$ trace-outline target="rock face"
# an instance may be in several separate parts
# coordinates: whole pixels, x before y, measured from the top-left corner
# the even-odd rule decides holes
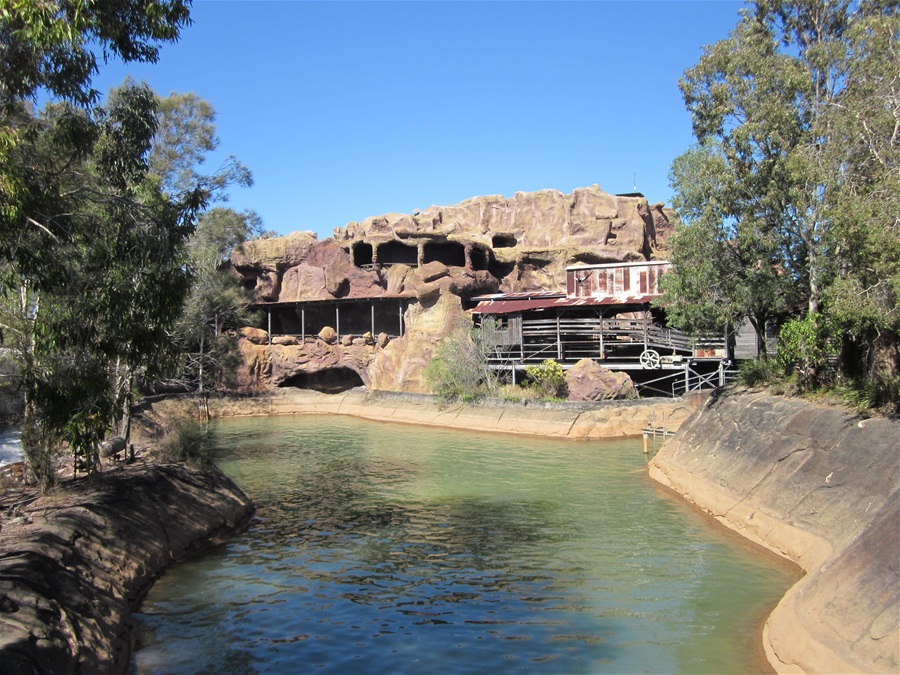
[[[784,597],[767,621],[764,642],[770,663],[781,673],[895,673],[900,671],[900,488],[897,481],[900,476],[900,422],[888,419],[860,419],[841,409],[760,394],[732,393],[713,399],[686,422],[650,463],[650,476],[676,490],[731,528],[797,563],[808,573]]]
[[[365,383],[381,388],[417,392],[425,391],[420,371],[431,357],[435,343],[435,327],[463,315],[463,300],[479,294],[541,290],[565,291],[565,267],[579,263],[593,264],[666,258],[672,226],[661,204],[651,206],[642,196],[611,196],[595,185],[565,194],[552,190],[516,194],[510,198],[499,196],[476,197],[453,206],[433,206],[413,214],[389,213],[335,229],[333,237],[320,241],[308,232],[244,243],[231,253],[232,268],[260,304],[376,298],[409,298],[404,320],[408,330],[405,337],[372,354],[362,369],[346,364]],[[293,353],[284,349],[270,355],[254,349],[244,349],[255,361],[247,370],[261,376],[267,385],[282,385],[292,369],[283,364]],[[309,354],[311,347],[300,344],[303,373],[345,367],[341,361]],[[263,344],[252,334],[244,339],[258,345]],[[353,311],[352,305],[344,304],[344,313]],[[440,313],[440,317],[428,317],[432,310]],[[273,365],[259,368],[259,361]]]
[[[569,401],[596,401],[616,399],[629,399],[638,397],[638,392],[633,382],[626,372],[615,372],[608,369],[591,359],[582,359],[566,372],[565,378]]]
[[[295,338],[274,337],[271,346],[265,342],[255,343],[248,339],[240,340],[239,345],[248,378],[247,384],[265,382],[275,387],[290,386],[315,389],[328,393],[333,393],[357,386],[370,385],[369,367],[380,350],[377,345],[358,339],[351,340],[348,344],[337,343],[335,331],[329,328],[313,338],[308,338],[301,343]]]
[[[59,493],[41,499],[24,508],[14,540],[9,521],[0,532],[0,663],[5,673],[123,673],[127,669],[131,648],[127,618],[147,587],[168,566],[220,537],[228,536],[248,522],[253,510],[248,498],[220,472],[196,472],[175,464],[126,468],[76,483]]]
[[[231,254],[231,263],[246,287],[253,289],[258,302],[321,300],[349,297],[365,298],[388,294],[420,295],[420,288],[449,277],[454,280],[426,289],[425,296],[438,287],[454,287],[458,294],[497,291],[564,290],[566,266],[578,263],[592,264],[665,258],[672,227],[662,204],[651,205],[641,196],[613,196],[594,186],[574,190],[569,196],[555,190],[516,194],[511,198],[496,196],[475,197],[453,206],[433,206],[414,214],[389,213],[335,229],[332,237],[320,242],[309,232],[296,232],[284,237],[255,240],[241,245]]]

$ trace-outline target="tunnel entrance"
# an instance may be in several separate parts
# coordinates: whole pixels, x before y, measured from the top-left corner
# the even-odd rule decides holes
[[[335,367],[309,373],[300,373],[284,380],[278,386],[282,388],[292,387],[302,389],[308,389],[329,394],[335,394],[344,392],[364,384],[359,374],[347,367]]]

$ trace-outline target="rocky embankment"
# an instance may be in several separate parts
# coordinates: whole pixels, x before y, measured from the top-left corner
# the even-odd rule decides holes
[[[244,527],[254,511],[247,497],[229,479],[216,470],[199,472],[180,465],[159,464],[123,467],[86,480],[72,481],[65,488],[18,508],[14,519],[4,516],[0,536],[0,671],[7,673],[120,673],[126,670],[132,649],[129,615],[152,582],[171,564]]]
[[[649,465],[651,477],[677,491],[729,527],[798,564],[807,573],[784,597],[767,621],[762,640],[770,662],[779,673],[900,673],[900,424],[895,420],[857,417],[843,409],[757,393],[733,392],[714,398],[686,422]]]
[[[438,405],[434,396],[399,392],[354,390],[332,395],[301,389],[277,389],[249,398],[210,398],[207,411],[213,418],[251,416],[313,414],[338,414],[373,420],[437,427],[585,440],[593,440],[640,436],[644,427],[653,426],[674,430],[703,403],[707,394],[698,394],[679,399],[642,399],[595,402],[518,403],[495,399],[486,399],[474,404],[456,404],[446,407]],[[196,414],[198,399],[188,396],[167,397],[146,406],[142,413],[144,419],[151,422],[156,417],[168,419]]]

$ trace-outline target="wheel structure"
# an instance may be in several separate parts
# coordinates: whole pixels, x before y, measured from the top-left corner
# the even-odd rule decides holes
[[[661,367],[661,358],[659,353],[651,349],[646,349],[640,356],[640,363],[643,368],[648,369],[657,369]]]

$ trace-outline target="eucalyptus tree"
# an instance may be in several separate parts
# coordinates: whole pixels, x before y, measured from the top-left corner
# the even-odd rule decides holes
[[[33,210],[37,195],[29,181],[29,167],[21,165],[22,154],[15,151],[25,137],[47,130],[35,118],[30,107],[41,93],[51,100],[65,101],[86,112],[99,101],[99,93],[92,85],[92,79],[107,58],[118,57],[124,61],[157,62],[162,44],[177,40],[182,28],[190,23],[189,0],[123,0],[99,3],[82,0],[18,0],[0,5],[0,259],[35,268],[43,262],[32,248],[33,238],[19,236],[24,229],[40,234],[41,251],[52,238],[64,238],[69,230],[53,219],[41,220]],[[90,114],[65,118],[59,132],[67,136],[66,142],[87,152],[93,145],[95,131]]]
[[[835,187],[829,216],[832,224],[826,240],[832,265],[832,280],[824,294],[831,313],[845,336],[845,362],[855,373],[875,382],[897,382],[900,374],[900,18],[899,14],[868,7],[869,11],[860,14],[846,32],[848,55],[843,75],[846,85],[839,102],[830,111],[834,133],[829,139],[829,167]]]
[[[727,39],[706,48],[698,64],[684,73],[680,85],[698,141],[716,140],[728,170],[725,179],[730,185],[723,206],[724,215],[738,222],[740,227],[770,238],[778,248],[781,268],[803,292],[810,313],[817,312],[820,303],[826,217],[825,204],[830,187],[822,153],[829,130],[828,110],[840,91],[845,49],[842,39],[849,20],[849,0],[828,1],[818,0],[764,0],[750,4]]]
[[[172,355],[168,337],[189,287],[186,241],[194,229],[194,216],[203,203],[203,194],[196,190],[177,203],[162,193],[158,180],[148,174],[146,158],[155,128],[155,97],[145,86],[127,90],[111,107],[94,109],[93,145],[87,152],[79,148],[66,153],[58,119],[80,114],[64,104],[54,104],[41,113],[47,127],[31,141],[18,144],[33,165],[52,172],[48,183],[57,190],[49,204],[56,209],[51,219],[67,229],[65,238],[58,238],[43,260],[42,275],[25,268],[12,269],[23,287],[31,289],[32,299],[24,317],[31,323],[27,340],[21,345],[23,386],[26,397],[26,421],[23,437],[27,451],[42,462],[62,440],[76,453],[89,459],[106,432],[127,408],[134,376],[138,371],[158,372]]]
[[[197,189],[172,198],[160,191],[159,182],[148,175],[146,158],[156,125],[155,99],[146,88],[132,87],[115,103],[95,109],[99,96],[91,82],[102,61],[111,55],[126,61],[156,62],[161,44],[176,40],[189,19],[189,2],[182,0],[123,0],[111,4],[74,0],[21,0],[0,6],[0,261],[4,292],[16,294],[14,339],[27,406],[23,440],[30,471],[46,484],[54,479],[49,459],[61,442],[89,454],[114,418],[117,404],[114,363],[129,368],[154,365],[161,353],[158,342],[172,322],[172,304],[186,286],[181,250],[205,195]],[[38,95],[51,101],[39,114],[32,110]]]
[[[688,203],[707,186],[693,183],[690,166],[719,174],[714,186],[715,208],[706,211],[696,233],[681,235],[682,249],[673,256],[677,276],[694,274],[702,226],[725,242],[745,242],[740,246],[759,255],[760,274],[748,274],[724,294],[734,297],[742,290],[801,307],[816,326],[816,340],[844,337],[869,354],[890,354],[873,343],[897,344],[897,166],[898,132],[897,79],[898,3],[887,0],[760,0],[748,3],[730,37],[706,48],[698,64],[685,72],[680,84],[699,144],[717,149],[698,161],[687,153],[673,167],[676,202]],[[896,347],[893,352],[887,372],[897,372]],[[743,270],[751,271],[753,256],[743,258]],[[688,210],[685,221],[693,228],[697,216]],[[838,318],[838,326],[825,331],[818,330]],[[706,270],[707,280],[717,277],[715,268]],[[690,280],[668,282],[688,288]],[[729,246],[719,245],[718,254],[726,253]]]
[[[732,330],[747,318],[756,332],[758,345],[764,344],[766,324],[787,312],[793,297],[792,286],[781,272],[779,250],[775,238],[754,219],[739,219],[733,216],[733,184],[728,178],[731,172],[726,156],[714,141],[693,147],[674,161],[669,176],[675,192],[673,202],[679,218],[671,244],[676,273],[664,276],[661,282],[666,296],[661,302],[672,325],[695,334],[717,334]]]
[[[248,324],[251,318],[250,299],[235,277],[229,273],[229,260],[231,252],[239,244],[259,234],[261,229],[261,218],[253,211],[238,212],[231,209],[216,207],[201,214],[196,231],[189,243],[189,260],[194,276],[191,287],[175,327],[175,336],[181,348],[182,363],[180,377],[183,383],[205,395],[210,386],[224,384],[239,364],[235,341],[228,336],[228,331]]]
[[[213,105],[192,92],[184,93],[171,92],[168,96],[159,97],[158,128],[149,160],[151,172],[161,178],[164,190],[170,194],[179,194],[199,186],[207,192],[213,201],[227,201],[226,188],[235,185],[247,187],[252,186],[252,173],[233,155],[229,155],[216,170],[210,173],[201,171],[209,155],[219,148],[220,140],[216,134],[215,119],[216,115]]]

